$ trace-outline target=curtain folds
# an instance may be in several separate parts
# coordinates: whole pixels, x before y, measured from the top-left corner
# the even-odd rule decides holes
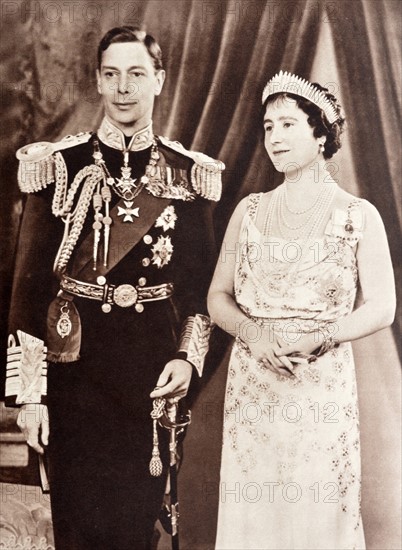
[[[401,206],[401,157],[400,81],[401,53],[393,50],[400,20],[400,4],[392,1],[380,2],[376,0],[356,0],[352,2],[342,0],[337,3],[339,13],[349,14],[340,21],[339,17],[331,18],[338,68],[348,121],[348,130],[360,193],[377,207],[383,219],[387,231],[395,272],[399,297],[402,291],[401,276],[402,271],[400,246],[402,235],[400,218]],[[401,306],[399,300],[397,320],[394,324],[394,331],[401,358]],[[341,22],[342,34],[338,31]]]

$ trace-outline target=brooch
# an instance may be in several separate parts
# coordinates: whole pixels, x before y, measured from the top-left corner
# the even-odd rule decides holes
[[[349,234],[350,235],[354,232],[354,228],[352,224],[352,220],[348,217],[348,218],[345,223],[344,228],[345,232]]]

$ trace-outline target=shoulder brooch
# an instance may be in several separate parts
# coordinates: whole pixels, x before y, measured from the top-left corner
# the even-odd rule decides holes
[[[32,193],[44,189],[57,178],[57,173],[65,170],[64,161],[59,151],[71,147],[87,142],[90,138],[91,134],[88,132],[72,136],[68,135],[60,141],[55,143],[47,142],[38,142],[26,145],[21,148],[16,152],[16,156],[19,161],[18,178],[18,183],[21,191],[27,193]]]
[[[352,247],[356,245],[363,236],[363,214],[361,204],[361,202],[357,199],[351,202],[346,209],[337,208],[333,211],[332,216],[327,225],[325,233],[327,236],[342,240]]]
[[[212,158],[202,153],[188,150],[180,143],[176,141],[171,141],[164,137],[158,136],[162,144],[171,149],[193,160],[194,163],[191,169],[191,183],[195,192],[204,198],[210,200],[217,201],[221,198],[222,186],[221,176],[225,166],[223,162]]]

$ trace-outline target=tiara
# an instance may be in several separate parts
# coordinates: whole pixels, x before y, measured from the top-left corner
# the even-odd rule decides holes
[[[334,104],[328,99],[324,93],[308,81],[290,73],[281,71],[270,79],[263,90],[262,99],[262,103],[264,104],[267,98],[274,94],[283,92],[300,96],[310,101],[318,107],[323,110],[330,124],[334,123],[339,117]]]

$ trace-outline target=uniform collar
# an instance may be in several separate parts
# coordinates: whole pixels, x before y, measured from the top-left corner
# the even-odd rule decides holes
[[[152,145],[153,134],[152,121],[149,125],[135,133],[132,137],[128,146],[126,148],[124,135],[122,131],[111,123],[109,119],[105,116],[103,119],[98,132],[98,136],[101,141],[107,145],[115,149],[121,150],[138,151],[146,149]]]

